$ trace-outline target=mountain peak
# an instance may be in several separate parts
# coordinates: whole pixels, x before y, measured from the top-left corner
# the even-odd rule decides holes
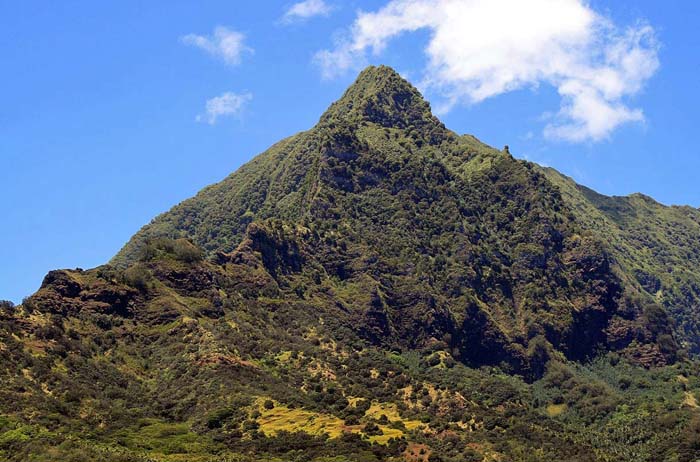
[[[321,122],[326,122],[338,119],[372,122],[385,127],[404,128],[434,124],[442,125],[432,114],[429,104],[415,87],[389,66],[381,65],[368,67],[361,72],[353,84],[348,88],[340,99],[331,105],[321,118]]]
[[[360,72],[354,83],[349,89],[355,89],[370,93],[380,94],[385,93],[391,94],[400,91],[412,91],[417,93],[417,91],[409,81],[400,75],[397,71],[390,67],[385,65],[374,66],[370,65]],[[421,99],[423,98],[418,94]]]

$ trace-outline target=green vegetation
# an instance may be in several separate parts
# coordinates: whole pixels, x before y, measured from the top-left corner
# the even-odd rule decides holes
[[[322,116],[317,127],[280,142],[222,181],[160,216],[134,236],[110,264],[90,270],[61,270],[48,273],[39,291],[18,306],[0,301],[0,460],[17,461],[362,461],[694,461],[700,449],[700,378],[696,358],[699,261],[694,253],[700,243],[698,211],[686,208],[666,208],[644,197],[604,198],[565,178],[444,128],[416,90],[387,67],[371,68]]]
[[[700,211],[689,207],[666,207],[643,195],[637,193],[627,197],[606,197],[575,183],[552,169],[543,169],[547,177],[561,189],[564,196],[577,215],[577,220],[584,226],[594,232],[606,237],[606,241],[634,298],[648,304],[660,304],[676,323],[674,335],[685,350],[694,355],[700,354],[700,247]]]

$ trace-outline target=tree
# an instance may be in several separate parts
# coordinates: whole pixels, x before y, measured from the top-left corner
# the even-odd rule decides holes
[[[5,300],[0,300],[0,312],[4,312],[9,314],[13,314],[15,311],[15,306],[13,302]]]

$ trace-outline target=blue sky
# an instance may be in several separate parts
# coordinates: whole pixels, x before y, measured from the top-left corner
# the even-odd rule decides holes
[[[36,290],[48,269],[98,266],[107,261],[144,223],[205,186],[219,180],[281,138],[313,126],[326,107],[341,95],[364,64],[389,64],[422,88],[448,127],[460,133],[471,133],[497,148],[507,144],[516,156],[550,165],[604,194],[643,192],[664,203],[700,206],[698,128],[700,101],[700,39],[696,30],[700,20],[700,1],[567,1],[569,9],[548,18],[537,12],[545,0],[531,0],[532,16],[499,6],[496,19],[480,0],[465,0],[459,14],[454,13],[455,0],[413,1],[428,12],[411,11],[406,1],[308,1],[296,6],[294,1],[247,2],[226,0],[192,1],[0,1],[0,211],[4,220],[0,234],[0,298],[17,301]]]

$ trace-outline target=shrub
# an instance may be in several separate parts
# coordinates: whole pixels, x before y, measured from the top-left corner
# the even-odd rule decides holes
[[[369,436],[372,436],[383,435],[383,431],[381,429],[376,423],[372,422],[368,422],[364,427],[363,429],[363,433]]]
[[[370,400],[366,399],[361,399],[356,402],[355,407],[359,415],[364,415],[367,410],[371,407],[371,403]]]
[[[141,261],[150,261],[158,258],[169,257],[187,263],[194,263],[200,261],[204,258],[204,251],[185,238],[175,239],[162,237],[148,240],[142,252]]]
[[[233,416],[233,410],[229,409],[222,409],[217,411],[208,417],[206,424],[207,428],[212,429],[221,428],[226,421]]]
[[[13,302],[5,300],[0,300],[0,312],[5,312],[9,314],[13,314],[15,310],[15,306]]]
[[[135,264],[124,271],[124,282],[128,285],[137,289],[143,292],[148,290],[152,277],[151,273],[146,268],[140,264]]]
[[[185,239],[178,239],[174,241],[173,248],[173,253],[176,259],[188,263],[193,263],[201,261],[204,257],[204,253],[201,249]]]
[[[247,432],[249,431],[258,430],[260,426],[259,423],[253,420],[246,420],[243,424],[243,430]]]

